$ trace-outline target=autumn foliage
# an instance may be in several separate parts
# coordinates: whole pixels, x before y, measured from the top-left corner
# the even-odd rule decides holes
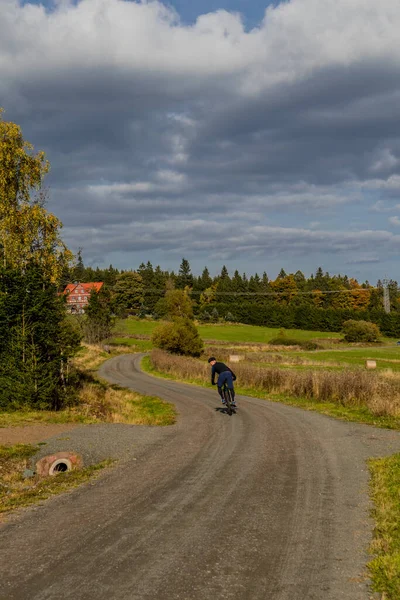
[[[25,268],[31,260],[40,265],[51,282],[58,282],[63,269],[72,259],[72,255],[60,238],[61,221],[45,209],[45,194],[43,190],[43,180],[49,169],[49,164],[43,152],[34,153],[33,146],[23,138],[21,128],[14,123],[3,121],[1,108],[0,111],[0,257],[3,268]]]

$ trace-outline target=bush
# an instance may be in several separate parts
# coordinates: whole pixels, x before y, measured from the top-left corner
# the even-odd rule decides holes
[[[213,308],[212,313],[211,311],[211,316],[212,322],[217,323],[219,319],[219,313],[217,309],[218,308]]]
[[[379,341],[380,333],[378,326],[375,324],[367,321],[359,320],[348,320],[343,323],[343,327],[342,332],[344,335],[344,339],[348,342],[375,342]]]
[[[233,322],[235,321],[235,317],[231,314],[233,313],[228,312],[225,317],[225,321],[229,322]]]
[[[156,347],[167,351],[174,354],[184,355],[197,357],[200,356],[203,350],[203,343],[199,335],[196,327],[191,319],[182,317],[174,320],[174,321],[163,324],[156,328],[152,336],[152,342]]]
[[[209,312],[207,311],[202,311],[204,312],[200,313],[199,318],[202,322],[207,322],[211,321],[211,316]]]
[[[279,337],[274,338],[269,341],[269,344],[274,345],[294,346],[298,346],[302,343],[301,342],[293,338],[289,338],[285,336]]]

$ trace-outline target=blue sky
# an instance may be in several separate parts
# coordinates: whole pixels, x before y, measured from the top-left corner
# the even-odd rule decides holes
[[[265,0],[228,0],[224,1],[218,0],[194,0],[190,1],[186,0],[173,0],[169,3],[176,9],[179,14],[185,21],[192,22],[196,19],[199,14],[203,14],[223,9],[233,12],[238,12],[244,16],[247,27],[254,27],[263,19],[267,5],[272,3]]]
[[[266,0],[212,0],[171,2],[181,17],[179,22],[167,4],[152,2],[143,4],[119,0],[76,0],[75,5],[63,0],[55,3],[51,11],[16,0],[0,0],[0,105],[6,109],[5,118],[19,123],[27,140],[46,152],[52,167],[48,178],[49,208],[63,220],[65,240],[73,251],[82,248],[86,264],[134,268],[147,259],[165,268],[176,269],[184,255],[197,273],[207,264],[214,274],[226,263],[228,269],[263,273],[275,278],[282,266],[289,273],[299,269],[308,275],[320,266],[331,273],[344,273],[373,283],[386,275],[400,281],[400,6],[397,0],[299,0],[270,4],[265,21]]]
[[[271,4],[275,5],[280,2],[277,0],[274,2],[267,0],[175,0],[171,0],[165,3],[171,5],[179,14],[182,20],[188,23],[194,22],[199,15],[223,9],[232,12],[238,12],[243,15],[247,27],[254,27],[258,25],[263,18],[267,6]],[[41,4],[47,7],[55,5],[51,0],[31,0],[31,3]],[[23,3],[27,4],[30,0],[24,0]]]

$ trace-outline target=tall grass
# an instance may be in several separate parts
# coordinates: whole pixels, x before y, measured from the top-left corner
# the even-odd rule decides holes
[[[78,396],[76,405],[70,408],[69,415],[72,420],[81,419],[85,422],[95,422],[126,423],[140,425],[169,425],[174,423],[176,419],[176,411],[172,405],[156,397],[142,395],[131,390],[112,385],[98,378],[96,371],[103,362],[114,356],[127,353],[127,346],[110,346],[110,352],[106,352],[102,346],[85,344],[79,355],[75,358],[74,365],[79,374],[79,381]]]
[[[240,387],[263,391],[268,393],[283,394],[296,398],[302,398],[317,402],[332,402],[342,406],[359,408],[366,407],[374,416],[383,416],[400,417],[400,383],[398,379],[380,377],[378,373],[364,371],[360,369],[336,372],[328,371],[306,370],[300,371],[296,370],[273,368],[264,368],[239,362],[233,368],[237,376]],[[206,382],[210,376],[210,367],[202,361],[180,356],[173,356],[159,350],[154,350],[151,355],[151,362],[156,369],[179,378],[193,381]]]

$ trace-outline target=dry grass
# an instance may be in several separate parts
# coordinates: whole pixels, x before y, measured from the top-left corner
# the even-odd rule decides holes
[[[109,385],[95,380],[83,383],[80,393],[80,404],[74,409],[87,420],[114,423],[123,423],[141,425],[169,425],[174,423],[176,419],[176,413],[173,406],[156,397],[144,396],[127,389]]]
[[[282,366],[313,366],[336,367],[343,367],[343,362],[335,361],[322,361],[313,360],[289,353],[295,350],[301,350],[297,347],[279,346],[272,346],[267,350],[257,351],[258,349],[241,348],[237,346],[228,349],[216,347],[207,347],[205,354],[208,356],[217,356],[220,361],[229,362],[231,355],[236,354],[242,355],[245,362],[276,364]]]
[[[106,352],[102,346],[94,345],[84,345],[83,350],[75,360],[75,366],[80,373],[80,383],[78,401],[77,405],[69,410],[71,417],[81,417],[87,422],[95,422],[124,423],[140,425],[166,425],[173,424],[177,418],[173,406],[156,397],[144,396],[127,389],[102,381],[96,376],[95,371],[104,361],[112,357],[129,352],[129,348],[122,346],[110,346],[110,353]]]
[[[102,363],[114,356],[128,353],[133,351],[129,346],[120,346],[116,345],[110,346],[110,352],[105,351],[103,346],[90,344],[82,344],[82,347],[80,351],[73,361],[75,367],[80,370],[87,370],[92,371],[97,370]]]
[[[375,416],[383,416],[400,417],[400,379],[381,377],[377,372],[368,372],[360,369],[335,372],[328,371],[306,370],[301,371],[275,368],[263,368],[238,362],[234,367],[240,387],[253,389],[268,393],[283,394],[296,398],[302,398],[317,402],[332,402],[342,406],[358,408],[365,407]],[[152,363],[157,370],[177,377],[194,381],[208,381],[210,374],[210,370],[207,363],[194,359],[178,356],[174,356],[155,349],[151,355]]]

